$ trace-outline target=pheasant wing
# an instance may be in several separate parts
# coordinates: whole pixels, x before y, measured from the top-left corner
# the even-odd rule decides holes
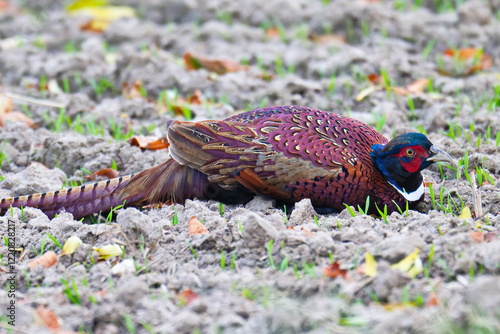
[[[344,184],[346,188],[356,180],[361,180],[368,184],[369,176],[367,172],[373,167],[369,154],[372,145],[383,144],[388,141],[373,129],[358,121],[328,112],[308,108],[294,107],[279,107],[259,109],[241,114],[223,121],[183,122],[174,122],[170,127],[168,133],[171,155],[179,163],[200,171],[208,176],[209,181],[230,189],[236,184],[240,184],[257,193],[263,193],[287,201],[296,201],[306,197],[312,198],[313,204],[328,206],[334,196],[341,200],[350,194],[340,194]],[[332,187],[332,182],[338,183]]]

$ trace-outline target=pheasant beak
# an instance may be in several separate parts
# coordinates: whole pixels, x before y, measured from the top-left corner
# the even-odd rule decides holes
[[[434,145],[432,145],[430,149],[430,153],[432,154],[428,159],[427,157],[427,161],[438,162],[446,162],[451,165],[457,165],[457,164],[453,158],[446,152],[440,149]]]

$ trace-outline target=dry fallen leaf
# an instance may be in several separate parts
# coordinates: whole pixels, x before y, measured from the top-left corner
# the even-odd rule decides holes
[[[193,94],[187,98],[187,102],[190,104],[193,104],[200,105],[203,103],[202,99],[202,95],[200,90],[196,89]]]
[[[231,60],[208,59],[202,57],[194,56],[188,52],[184,54],[184,59],[185,65],[188,70],[197,70],[203,68],[210,72],[213,72],[219,74],[225,74],[229,72],[235,72],[245,70],[248,68],[243,66],[238,63]]]
[[[374,73],[367,75],[367,80],[373,85],[382,85],[382,80],[381,76],[375,73]]]
[[[420,249],[416,248],[412,253],[407,256],[402,260],[396,264],[391,265],[391,268],[407,273],[411,278],[415,277],[423,271],[423,263],[419,257]]]
[[[52,311],[48,309],[43,305],[39,305],[37,309],[36,310],[36,315],[47,328],[52,330],[57,331],[60,329],[60,320],[53,311]]]
[[[60,320],[54,312],[46,308],[45,305],[39,305],[37,309],[36,310],[36,314],[38,318],[47,328],[52,330],[58,333],[61,326],[61,322]]]
[[[377,263],[372,254],[368,252],[365,255],[365,259],[364,274],[367,276],[371,277],[375,277],[377,274]]]
[[[75,236],[73,236],[66,240],[66,241],[64,244],[61,255],[69,255],[73,253],[82,243],[82,241],[79,237]]]
[[[122,249],[119,245],[115,244],[110,244],[104,246],[100,248],[94,248],[95,251],[99,254],[99,258],[105,260],[111,257],[117,256],[121,256],[122,254]]]
[[[324,268],[324,272],[323,270],[324,275],[330,278],[335,278],[339,276],[345,279],[347,276],[347,270],[343,269],[340,269],[340,263],[338,262],[334,262],[334,263]]]
[[[486,233],[482,231],[472,231],[474,232],[470,232],[470,235],[473,240],[478,243],[486,242],[490,242],[496,238],[497,237],[497,233],[495,232],[488,232]]]
[[[12,99],[8,97],[0,96],[0,114],[4,114],[12,112],[14,108],[14,105]]]
[[[180,301],[183,306],[185,306],[192,302],[194,300],[200,296],[194,292],[190,289],[185,289],[187,290],[184,290],[177,295],[178,300]]]
[[[497,232],[487,232],[484,236],[484,241],[486,242],[490,242],[497,238]]]
[[[78,0],[65,7],[71,16],[84,16],[92,18],[80,27],[81,30],[86,31],[97,32],[99,33],[103,31],[114,21],[124,18],[130,18],[136,16],[135,10],[131,7],[127,6],[108,6],[106,1],[98,1]]]
[[[144,150],[155,150],[166,149],[170,146],[167,138],[161,137],[163,138],[159,138],[151,136],[135,136],[130,138],[127,142],[132,146],[136,146]]]
[[[308,237],[313,237],[314,235],[309,229],[302,227],[301,226],[301,231]]]
[[[15,111],[4,114],[0,114],[0,127],[5,125],[6,123],[11,122],[22,122],[26,124],[26,125],[30,127],[34,127],[35,123],[33,120],[21,112]]]
[[[478,243],[484,242],[484,232],[480,231],[474,231],[469,233],[471,234],[470,235],[473,240]]]
[[[333,44],[345,44],[346,40],[344,36],[340,35],[330,34],[324,34],[322,35],[310,35],[308,38],[316,43],[323,44],[335,43]]]
[[[482,49],[478,48],[474,48],[453,49],[446,49],[443,54],[447,58],[455,62],[454,67],[452,70],[441,68],[438,70],[441,74],[449,76],[468,76],[485,69],[489,68],[493,66],[493,61],[492,57],[484,53]]]
[[[386,89],[395,93],[402,96],[420,94],[418,93],[423,93],[428,84],[429,80],[424,78],[418,79],[405,87],[400,87],[396,86],[390,87],[384,87],[382,79],[380,75],[373,73],[366,76],[367,80],[371,84],[363,89],[356,95],[355,100],[359,102],[368,96],[377,91]]]
[[[9,2],[4,0],[0,0],[0,12],[1,12],[7,9],[11,6]]]
[[[414,94],[423,93],[425,89],[428,85],[429,83],[429,79],[424,78],[420,78],[405,87],[408,92]]]
[[[49,251],[44,254],[32,260],[27,264],[28,268],[32,269],[36,268],[40,265],[44,267],[45,268],[49,268],[53,266],[58,263],[58,258],[55,252],[51,251]]]
[[[188,235],[208,234],[210,233],[208,229],[195,217],[193,216],[188,222]]]
[[[371,85],[363,89],[355,96],[355,100],[358,102],[362,101],[365,98],[375,92],[383,89],[384,88],[380,85]]]
[[[129,84],[129,82],[123,82],[122,85],[122,96],[128,99],[140,98],[144,98],[146,94],[146,92],[140,80],[135,80],[133,84]]]
[[[92,181],[97,179],[97,177],[104,177],[108,179],[110,179],[118,177],[119,175],[118,171],[115,170],[111,168],[105,168],[98,171],[97,171],[90,175],[84,176],[84,179]]]
[[[469,207],[468,206],[464,206],[460,215],[459,216],[460,219],[468,219],[472,218],[471,211]]]
[[[428,299],[426,303],[426,306],[438,306],[440,303],[438,298],[437,297],[436,293],[432,292],[431,294],[430,292]]]
[[[416,306],[415,303],[411,302],[405,302],[403,303],[383,303],[381,304],[385,310],[390,311],[396,310],[400,310],[404,309],[408,307],[414,307]]]
[[[270,38],[275,38],[280,36],[279,31],[277,27],[271,27],[265,30],[265,32],[266,36]]]

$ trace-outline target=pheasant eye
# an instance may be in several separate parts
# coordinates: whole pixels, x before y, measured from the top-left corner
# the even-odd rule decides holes
[[[405,155],[408,157],[413,157],[415,154],[415,150],[411,148],[407,148],[405,151]]]

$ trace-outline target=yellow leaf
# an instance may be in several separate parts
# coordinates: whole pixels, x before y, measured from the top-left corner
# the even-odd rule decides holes
[[[391,304],[387,303],[386,304],[382,304],[383,308],[388,311],[399,310],[406,309],[404,308],[410,307],[414,307],[416,306],[414,302],[405,302],[403,303],[395,303]]]
[[[105,260],[111,257],[116,256],[120,256],[122,253],[122,249],[119,245],[115,244],[110,244],[112,245],[106,245],[100,248],[94,248],[95,251],[99,253],[99,255],[100,259],[104,259]]]
[[[409,269],[408,274],[411,278],[414,278],[423,271],[423,264],[420,258],[418,257],[417,257],[414,262],[413,266]]]
[[[131,7],[127,6],[108,6],[107,1],[91,0],[81,0],[73,3],[65,8],[73,16],[88,16],[92,18],[91,21],[81,27],[82,30],[96,31],[100,32],[106,29],[111,22],[123,18],[128,18],[136,16],[135,10]]]
[[[82,243],[82,241],[79,237],[75,236],[72,236],[65,242],[62,250],[62,254],[60,255],[69,255],[73,253]]]
[[[365,266],[364,271],[365,275],[369,276],[370,277],[375,277],[377,274],[377,263],[371,253],[367,252],[365,255]]]
[[[391,268],[404,272],[408,272],[415,263],[415,262],[418,258],[419,252],[420,254],[420,249],[416,249],[410,254],[402,260],[396,264],[391,265]]]
[[[133,8],[126,6],[104,6],[102,7],[86,7],[73,11],[69,11],[73,15],[84,15],[89,16],[98,21],[104,21],[109,23],[115,20],[122,18],[131,17],[135,17],[135,12]]]
[[[66,10],[70,12],[73,11],[83,8],[90,7],[99,7],[108,5],[108,1],[106,0],[76,0],[66,6]]]
[[[471,211],[469,207],[468,206],[464,206],[460,215],[459,216],[460,219],[468,219],[472,218]]]
[[[382,89],[382,87],[378,86],[370,85],[362,90],[356,95],[355,100],[358,102],[362,101],[365,98],[375,92]]]

